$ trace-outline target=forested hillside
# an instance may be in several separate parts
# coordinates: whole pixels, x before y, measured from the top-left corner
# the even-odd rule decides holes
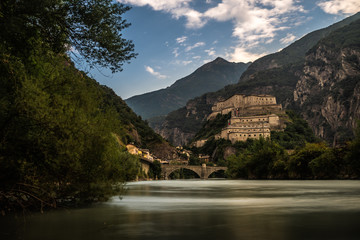
[[[135,179],[139,172],[139,160],[125,151],[124,145],[134,141],[138,146],[159,149],[159,145],[169,146],[109,88],[102,86],[75,67],[68,55],[69,45],[73,46],[89,63],[108,67],[114,71],[120,71],[122,64],[135,56],[132,42],[121,38],[120,30],[128,26],[120,15],[129,9],[122,5],[111,1],[37,1],[1,1],[0,6],[0,175],[0,210],[2,214],[20,208],[40,209],[68,205],[75,205],[105,200],[110,196],[121,193],[122,182]]]

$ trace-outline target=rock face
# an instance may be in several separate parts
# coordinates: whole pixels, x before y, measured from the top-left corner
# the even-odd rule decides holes
[[[335,144],[352,137],[352,131],[356,126],[357,122],[360,118],[360,48],[348,47],[332,48],[321,42],[307,57],[303,72],[293,92],[295,102],[300,108],[302,114],[314,131],[316,135]]]
[[[176,146],[181,145],[185,145],[194,137],[197,132],[201,127],[203,123],[211,112],[211,107],[215,102],[217,98],[212,97],[206,94],[202,96],[189,101],[186,106],[180,109],[173,112],[169,113],[164,122],[160,125],[155,127],[155,131]]]

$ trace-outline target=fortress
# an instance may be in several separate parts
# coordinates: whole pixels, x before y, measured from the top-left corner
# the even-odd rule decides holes
[[[242,116],[248,116],[262,114],[268,114],[281,112],[282,108],[281,104],[277,104],[275,96],[267,95],[253,95],[249,96],[237,94],[224,101],[220,101],[214,104],[212,108],[212,113],[208,116],[208,120],[214,117],[218,114],[226,114],[233,111],[233,116],[239,117]]]
[[[258,139],[261,137],[266,138],[270,137],[271,130],[283,128],[278,115],[280,114],[284,114],[281,104],[277,104],[275,96],[267,95],[253,95],[249,96],[237,94],[224,101],[221,101],[214,104],[212,108],[212,112],[208,117],[209,120],[215,117],[219,114],[227,114],[231,111],[231,117],[228,123],[227,127],[223,128],[219,134],[215,135],[215,139],[219,139],[221,138],[229,140],[233,143],[237,141],[245,141],[249,138]],[[199,147],[205,144],[206,140],[200,140],[195,143],[195,146]]]

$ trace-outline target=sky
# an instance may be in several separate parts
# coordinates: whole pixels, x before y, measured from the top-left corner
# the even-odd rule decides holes
[[[202,65],[215,59],[221,57],[231,62],[251,62],[262,56],[279,51],[293,42],[310,32],[328,26],[360,11],[360,0],[355,0],[116,0],[133,8],[122,16],[132,25],[123,31],[123,37],[133,41],[138,56],[130,61],[130,64],[124,64],[123,71],[113,74],[107,69],[90,69],[85,66],[78,66],[99,82],[112,88],[122,99],[167,87],[177,80],[190,74]]]

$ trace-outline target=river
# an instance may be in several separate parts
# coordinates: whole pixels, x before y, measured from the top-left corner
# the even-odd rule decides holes
[[[105,203],[95,205],[89,208],[53,211],[29,216],[15,218],[8,216],[0,217],[0,239],[59,240],[95,240],[110,239],[115,240],[134,239],[199,240],[220,239],[265,239],[276,240],[343,239],[360,239],[360,181],[258,181],[236,180],[174,180],[170,181],[159,181],[137,182],[127,184],[128,191],[122,198],[116,197]]]

